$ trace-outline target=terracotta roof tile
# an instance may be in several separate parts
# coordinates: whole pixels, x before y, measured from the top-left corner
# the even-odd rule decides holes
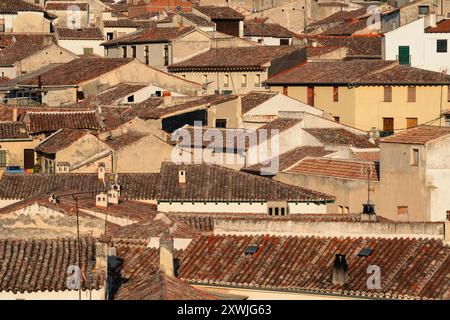
[[[379,161],[380,159],[380,154],[379,149],[375,149],[372,151],[366,151],[352,150],[352,152],[355,156],[358,159],[366,161]]]
[[[83,107],[87,108],[92,107],[96,107],[100,105],[115,105],[118,100],[126,97],[136,92],[141,89],[145,88],[149,84],[133,83],[120,83],[105,90],[94,96],[87,98],[80,102],[75,105],[78,107]]]
[[[48,154],[54,154],[61,150],[66,148],[88,133],[85,131],[73,129],[64,129],[59,130],[36,146],[35,149],[36,152],[40,152]]]
[[[423,125],[413,128],[409,129],[388,137],[382,139],[380,142],[385,143],[396,143],[415,144],[419,144],[423,145],[433,140],[446,136],[450,134],[450,127],[427,126]]]
[[[60,40],[105,40],[102,32],[99,28],[89,27],[85,27],[80,29],[72,28],[65,28],[58,27],[56,30],[57,35]]]
[[[174,27],[168,27],[166,28],[151,28],[143,29],[130,33],[118,38],[104,42],[102,45],[107,46],[121,44],[149,43],[154,42],[167,42],[177,38],[189,32],[193,31],[196,27],[186,27],[182,28]]]
[[[215,26],[215,23],[212,22],[200,16],[193,13],[185,12],[179,12],[178,14],[191,22],[192,22],[197,26],[201,27],[206,26]]]
[[[306,157],[295,165],[285,170],[285,172],[290,173],[297,174],[314,175],[332,177],[346,179],[367,180],[370,172],[370,180],[377,181],[379,180],[379,163],[377,162],[363,161],[340,159]]]
[[[161,165],[161,180],[160,191],[157,197],[158,201],[257,201],[282,200],[303,202],[328,201],[335,200],[332,196],[295,186],[289,185],[266,178],[222,167],[205,164],[184,164],[180,165],[166,162]],[[179,170],[186,170],[186,183],[181,186],[178,181]]]
[[[210,5],[212,6],[195,6],[194,8],[214,20],[244,20],[244,16],[238,12],[231,8],[226,6],[216,6]]]
[[[27,132],[25,124],[22,122],[0,122],[0,140],[5,139],[30,139],[30,137]]]
[[[41,112],[27,111],[27,112],[23,120],[26,125],[29,132],[33,134],[48,132],[53,132],[63,128],[72,129],[79,129],[102,130],[103,126],[102,122],[95,110],[91,111],[45,111]]]
[[[436,27],[429,27],[425,28],[425,32],[428,33],[449,33],[450,31],[450,19],[443,19],[436,24]]]
[[[353,133],[348,130],[341,128],[305,128],[304,130],[316,138],[325,145],[330,146],[352,146],[358,148],[372,148],[376,147],[373,143],[369,142],[369,138],[368,135],[358,135]]]
[[[340,22],[341,22],[358,18],[367,14],[367,8],[362,7],[358,9],[349,11],[345,10],[342,10],[335,13],[321,20],[311,23],[310,26],[315,26],[333,24]]]
[[[353,19],[355,20],[346,21],[341,23],[334,27],[328,29],[320,34],[322,35],[339,36],[348,36],[358,32],[359,31],[364,30],[368,28],[367,23],[367,19]],[[371,34],[371,31],[366,32]],[[373,33],[377,33],[379,32],[375,32]]]
[[[0,291],[12,292],[17,293],[47,291],[66,291],[67,269],[70,265],[79,265],[86,278],[88,279],[87,273],[94,273],[90,286],[94,289],[100,289],[103,285],[103,281],[106,275],[95,274],[95,266],[96,259],[95,252],[95,242],[93,238],[85,237],[81,237],[81,264],[79,261],[76,239],[23,240],[0,240],[0,261],[2,261],[2,268],[0,268]],[[86,290],[90,287],[86,279],[82,276],[82,289]]]
[[[272,98],[278,94],[277,92],[256,91],[252,91],[242,97],[241,103],[242,107],[242,115],[243,115],[256,107]]]
[[[79,2],[71,1],[69,2],[52,2],[46,3],[45,8],[46,10],[51,11],[55,10],[56,11],[64,11],[68,10],[71,6],[75,6],[79,8],[80,11],[88,11],[89,6],[88,3],[84,2]]]
[[[287,29],[280,25],[276,23],[262,23],[258,21],[245,21],[244,28],[244,36],[272,37],[283,38],[289,38],[293,37],[293,33]]]
[[[306,292],[324,294],[331,294],[398,299],[450,299],[450,288],[448,280],[450,272],[450,247],[443,244],[442,240],[401,238],[389,239],[362,238],[288,237],[281,237],[265,235],[255,236],[226,236],[219,235],[196,238],[179,256],[180,262],[180,279],[196,285],[212,285],[258,289],[269,289],[291,292]],[[331,274],[335,254],[345,254],[348,266],[349,280],[343,285],[333,285]],[[367,268],[370,264],[380,266],[382,274],[381,289],[367,289]],[[365,247],[373,248],[372,254],[366,258],[357,255]],[[254,255],[246,255],[245,250],[250,245],[259,245],[258,249]]]
[[[16,13],[19,11],[43,12],[45,10],[39,6],[32,4],[22,0],[0,0],[0,13]]]
[[[47,46],[51,45],[52,43],[56,43],[56,39],[53,35],[33,34],[0,34],[0,47],[4,48],[0,52],[0,65],[11,65],[18,61],[20,61],[29,56],[37,52]]]
[[[133,20],[129,19],[120,19],[116,20],[104,20],[103,23],[105,28],[115,28],[119,27],[132,28],[137,28],[141,25],[139,23]]]
[[[281,57],[288,55],[301,48],[297,46],[252,46],[248,47],[238,47],[213,49],[195,56],[187,60],[168,66],[169,72],[177,72],[186,69],[219,68],[261,68],[266,63]]]

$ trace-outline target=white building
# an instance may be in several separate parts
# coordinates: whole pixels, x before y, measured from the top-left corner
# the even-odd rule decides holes
[[[450,73],[450,55],[448,45],[450,38],[450,19],[444,19],[437,22],[436,15],[432,14],[403,26],[385,34],[383,41],[383,60],[399,60],[399,64],[404,64],[423,69],[439,72],[445,71],[446,73]]]

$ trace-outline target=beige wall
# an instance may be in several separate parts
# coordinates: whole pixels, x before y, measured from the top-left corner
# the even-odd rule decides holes
[[[16,141],[18,140],[12,141],[0,141],[0,150],[6,150],[6,160],[7,166],[17,166],[24,167],[24,149],[34,149],[34,148],[38,142],[37,140],[33,141],[32,140]]]
[[[315,106],[340,118],[340,122],[364,130],[370,130],[375,127],[379,130],[383,130],[383,117],[394,117],[394,128],[399,129],[406,128],[406,117],[418,118],[418,124],[424,123],[439,117],[441,111],[450,108],[450,104],[447,100],[448,91],[447,86],[416,86],[416,102],[407,102],[407,86],[398,86],[392,87],[392,102],[384,102],[384,88],[381,86],[361,86],[349,89],[347,86],[339,86],[339,102],[333,102],[333,86],[327,86],[320,87],[315,86]],[[288,95],[303,102],[307,102],[307,86],[288,86]],[[270,87],[271,90],[283,92],[283,86]]]
[[[13,17],[12,30],[11,32],[20,33],[18,32],[29,33],[34,33],[38,32],[45,33],[50,33],[50,20],[44,18],[43,12],[20,12]]]
[[[227,128],[241,128],[241,100],[239,96],[238,98],[219,104],[212,106],[208,109],[208,127],[216,127],[216,119],[227,119]]]

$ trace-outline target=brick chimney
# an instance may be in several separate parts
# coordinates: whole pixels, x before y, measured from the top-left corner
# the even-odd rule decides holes
[[[160,262],[160,270],[164,272],[168,276],[175,277],[174,266],[174,240],[170,233],[169,229],[166,229],[163,234],[160,238],[159,244]]]
[[[332,283],[335,285],[343,285],[347,282],[349,278],[348,273],[348,264],[347,266],[345,255],[340,254],[336,254],[335,259],[333,264],[332,277]]]

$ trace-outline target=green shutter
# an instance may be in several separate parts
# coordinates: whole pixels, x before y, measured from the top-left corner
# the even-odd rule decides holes
[[[410,63],[410,50],[409,46],[399,46],[398,51],[398,56],[399,64],[404,65],[409,65]]]

